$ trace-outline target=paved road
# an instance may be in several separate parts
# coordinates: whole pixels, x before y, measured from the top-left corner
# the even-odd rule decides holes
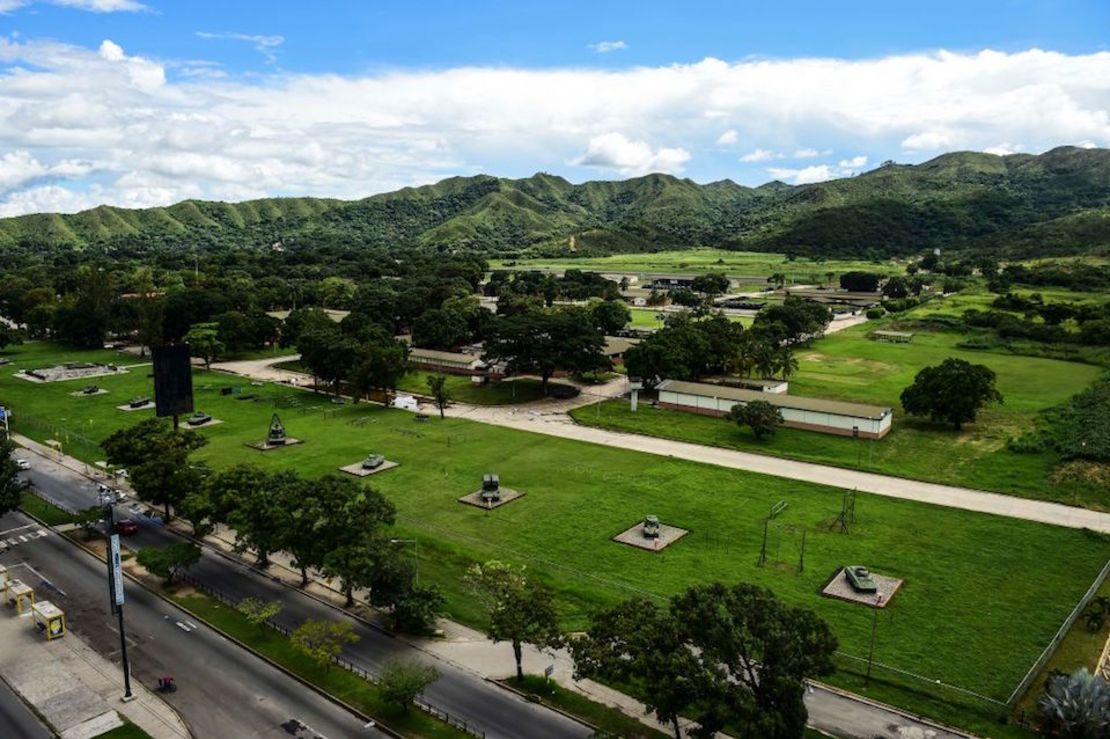
[[[33,713],[13,691],[4,682],[0,680],[0,737],[12,739],[53,739],[54,735],[48,728],[43,725]]]
[[[160,675],[173,674],[178,680],[179,690],[167,698],[199,739],[217,739],[230,736],[284,739],[382,737],[382,732],[365,728],[360,720],[251,654],[235,646],[204,625],[190,623],[189,616],[130,581],[125,584],[128,654],[135,680],[152,686]],[[27,564],[49,581],[49,585],[21,575],[66,612],[68,625],[97,651],[118,663],[119,639],[115,619],[108,613],[105,565],[55,534],[21,543],[0,557],[4,565]],[[30,521],[20,513],[0,518],[3,528],[24,525]]]
[[[618,432],[575,424],[567,414],[569,410],[607,398],[617,397],[627,390],[627,378],[621,377],[604,385],[584,389],[580,397],[567,401],[549,399],[517,406],[474,406],[458,403],[451,405],[445,412],[449,416],[557,437],[692,461],[891,497],[1073,528],[1085,528],[1110,534],[1110,514],[1061,504],[849,469],[636,434]],[[273,359],[224,363],[220,369],[261,380],[281,380],[291,373],[267,366]]]
[[[356,629],[363,639],[344,656],[373,673],[387,658],[401,656],[418,659],[434,665],[443,675],[429,690],[426,697],[439,708],[467,719],[494,737],[583,737],[590,733],[577,723],[523,701],[481,680],[478,676],[355,621]],[[806,695],[811,724],[835,736],[864,739],[887,737],[894,739],[959,739],[966,735],[950,732],[819,686]],[[249,596],[283,601],[285,608],[278,620],[287,628],[294,628],[308,618],[331,619],[342,617],[338,611],[260,574],[257,570],[230,558],[207,551],[190,573],[206,584],[237,599]],[[70,470],[37,457],[32,470],[24,474],[44,492],[77,508],[86,508],[95,496],[95,486]],[[129,546],[158,546],[178,538],[150,524],[142,526],[139,533],[125,540]],[[628,703],[627,697],[620,695],[617,702]]]
[[[465,720],[484,731],[490,739],[512,739],[526,734],[531,739],[567,739],[590,736],[591,731],[581,724],[530,702],[489,683],[474,673],[438,659],[401,640],[392,637],[357,621],[352,621],[361,640],[346,650],[344,657],[374,675],[388,659],[400,657],[416,659],[434,665],[442,676],[425,692],[425,699],[440,709]],[[236,600],[249,597],[283,601],[284,609],[276,620],[284,627],[294,629],[307,619],[334,620],[346,617],[332,607],[269,579],[253,568],[206,550],[200,562],[190,569],[190,575]],[[53,498],[67,501],[77,508],[88,507],[95,499],[94,486],[80,482],[81,477],[65,469],[35,459],[32,470],[24,474],[41,490]],[[178,537],[156,526],[142,525],[139,533],[124,540],[128,547],[159,546],[179,541]],[[242,684],[249,684],[250,676],[242,675]]]

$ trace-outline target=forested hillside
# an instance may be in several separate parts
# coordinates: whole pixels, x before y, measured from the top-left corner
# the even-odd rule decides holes
[[[0,246],[119,246],[221,244],[260,248],[279,241],[291,248],[305,242],[391,248],[431,247],[509,254],[559,255],[667,249],[701,245],[834,256],[886,256],[930,249],[983,250],[1007,256],[1100,253],[1110,250],[1110,150],[1062,147],[1037,156],[1022,154],[1004,156],[967,152],[946,154],[919,165],[888,164],[855,177],[802,186],[774,182],[752,189],[727,180],[704,185],[657,173],[623,181],[592,181],[577,185],[544,172],[518,181],[487,176],[461,177],[353,201],[306,198],[276,198],[237,203],[186,201],[169,207],[133,210],[103,206],[74,215],[40,214],[0,220]]]

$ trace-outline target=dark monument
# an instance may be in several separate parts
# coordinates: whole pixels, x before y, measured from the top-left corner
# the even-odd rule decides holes
[[[157,417],[174,417],[176,426],[176,417],[194,412],[194,408],[191,365],[188,345],[183,344],[152,347],[155,403]]]
[[[484,503],[491,503],[499,501],[501,497],[499,478],[497,474],[488,473],[483,476],[481,492],[481,498]]]
[[[658,517],[655,515],[647,515],[644,520],[643,527],[643,537],[650,539],[657,539],[660,534],[660,523]]]
[[[276,413],[272,416],[266,441],[267,446],[280,446],[286,444],[286,431],[277,414]]]

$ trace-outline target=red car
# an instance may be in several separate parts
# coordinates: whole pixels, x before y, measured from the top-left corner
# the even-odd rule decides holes
[[[138,532],[138,525],[134,520],[127,519],[116,522],[114,529],[116,533],[122,536],[130,536]]]

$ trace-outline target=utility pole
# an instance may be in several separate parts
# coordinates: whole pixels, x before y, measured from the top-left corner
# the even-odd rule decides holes
[[[117,615],[121,649],[121,658],[125,692],[122,699],[126,703],[135,698],[131,689],[130,668],[127,651],[123,611],[124,591],[120,552],[119,534],[114,533],[114,517],[113,502],[110,493],[101,493],[101,501],[106,509],[104,518],[109,544],[107,562],[111,611]]]

